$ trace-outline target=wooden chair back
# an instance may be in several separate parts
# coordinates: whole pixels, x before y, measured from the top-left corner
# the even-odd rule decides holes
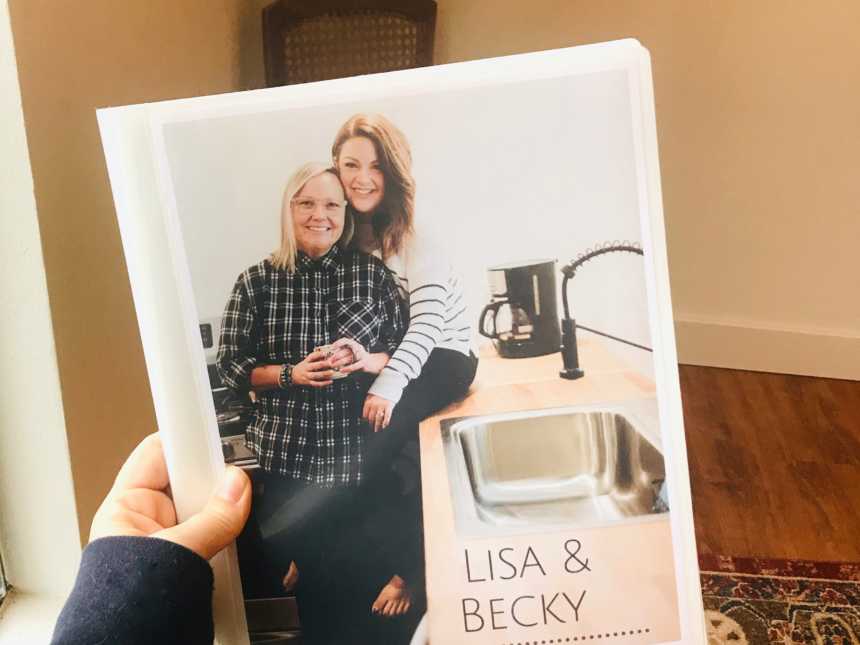
[[[266,82],[269,87],[323,80],[432,65],[436,10],[436,2],[431,0],[278,0],[263,9],[263,29]]]

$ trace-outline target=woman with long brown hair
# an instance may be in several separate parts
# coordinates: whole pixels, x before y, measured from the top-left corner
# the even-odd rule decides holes
[[[376,114],[355,114],[340,127],[332,146],[332,159],[342,182],[355,224],[352,246],[380,258],[394,275],[410,313],[406,335],[384,365],[374,365],[372,371],[380,371],[365,400],[363,414],[376,433],[368,448],[369,472],[383,478],[393,465],[407,478],[390,486],[408,490],[388,506],[397,509],[391,520],[390,578],[371,607],[375,613],[391,616],[407,613],[414,602],[418,605],[412,613],[419,611],[423,596],[423,551],[421,521],[420,475],[418,463],[417,428],[420,421],[465,395],[473,380],[477,366],[462,288],[443,250],[415,233],[415,184],[410,147],[404,134],[384,116]],[[397,530],[394,526],[411,527],[411,531]],[[361,369],[361,361],[350,369]]]

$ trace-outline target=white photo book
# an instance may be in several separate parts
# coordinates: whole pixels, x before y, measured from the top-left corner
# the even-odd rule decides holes
[[[172,490],[180,520],[202,507],[228,463],[245,468],[255,485],[251,518],[235,546],[214,558],[216,635],[220,643],[483,645],[601,642],[622,644],[705,643],[667,266],[650,59],[638,41],[623,41],[308,84],[99,110],[98,117]]]

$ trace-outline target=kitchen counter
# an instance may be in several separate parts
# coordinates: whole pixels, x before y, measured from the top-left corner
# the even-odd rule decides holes
[[[488,644],[569,642],[598,639],[629,643],[658,643],[680,639],[669,513],[644,515],[631,521],[596,527],[540,526],[513,535],[475,536],[459,534],[455,518],[441,422],[451,418],[570,406],[624,404],[650,405],[655,411],[646,437],[659,451],[661,444],[656,413],[656,393],[653,381],[631,369],[608,351],[602,341],[586,337],[579,339],[580,362],[586,376],[573,382],[559,378],[560,354],[526,359],[501,359],[490,346],[481,352],[478,375],[467,397],[426,420],[420,426],[428,600],[428,631],[433,644],[463,643]]]

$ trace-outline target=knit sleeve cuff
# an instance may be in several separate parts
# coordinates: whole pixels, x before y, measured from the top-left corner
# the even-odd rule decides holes
[[[372,385],[369,389],[369,393],[386,399],[395,404],[398,403],[408,382],[405,376],[390,369],[384,369],[377,377]]]
[[[147,643],[201,645],[211,645],[214,635],[212,613],[213,572],[208,562],[188,549],[169,541],[147,537],[116,536],[95,540],[84,549],[75,585],[57,621],[51,645],[109,642],[122,642],[130,645]]]

